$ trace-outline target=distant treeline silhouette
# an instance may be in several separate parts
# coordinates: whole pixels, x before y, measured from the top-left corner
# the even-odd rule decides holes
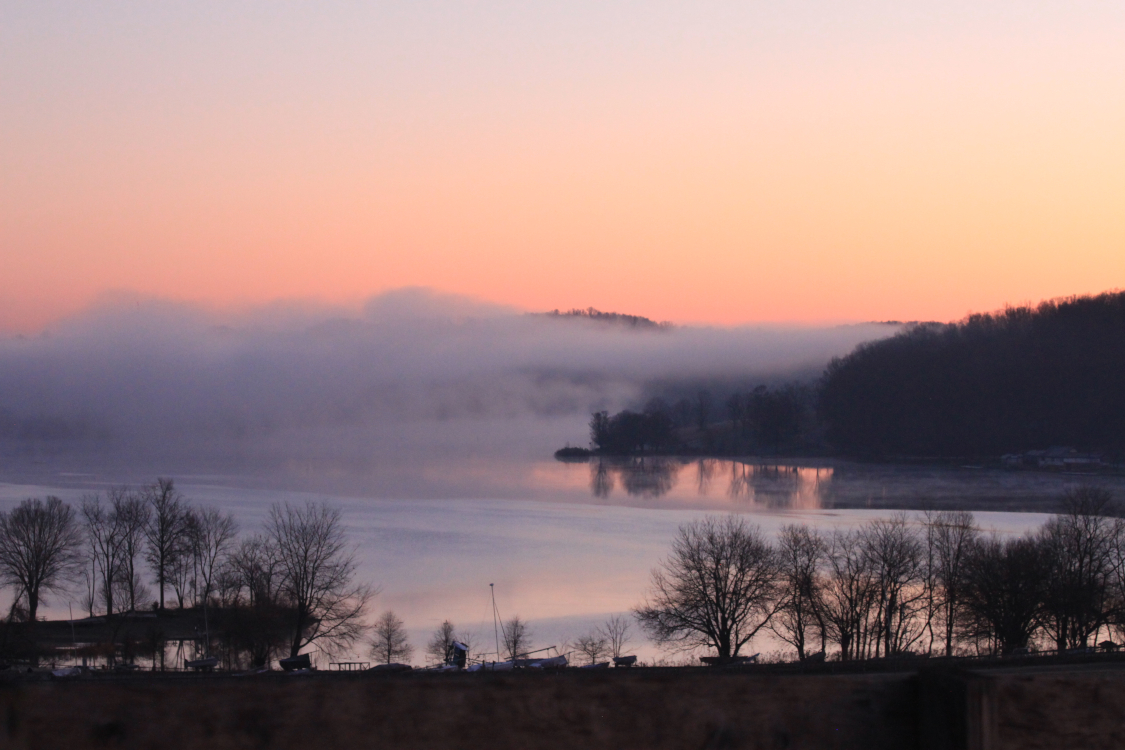
[[[683,398],[672,404],[660,397],[650,399],[641,411],[625,410],[612,415],[606,411],[594,412],[590,422],[590,450],[568,447],[556,453],[560,458],[579,457],[593,452],[604,455],[638,455],[656,453],[735,455],[745,454],[824,453],[822,431],[815,414],[816,391],[813,385],[790,383],[774,388],[760,385],[750,391],[734,391],[725,400],[725,408],[717,407],[710,390],[701,390],[693,399]]]
[[[893,337],[859,345],[851,354],[832,360],[817,382],[765,385],[715,398],[709,389],[671,404],[660,398],[651,399],[641,411],[597,412],[591,421],[591,452],[612,455],[667,453],[726,455],[838,455],[871,458],[922,457],[992,457],[1061,445],[1119,453],[1125,446],[1125,291],[1044,302],[1034,307],[1011,307],[997,313],[972,315],[957,324],[912,323]],[[584,449],[566,449],[559,457],[577,457]]]
[[[975,314],[956,324],[915,324],[891,338],[861,345],[852,353],[830,363],[820,384],[819,411],[829,443],[838,453],[873,456],[988,456],[1058,445],[1092,448],[1121,448],[1125,441],[1125,292],[1044,302],[1035,307],[1013,307],[994,314]]]
[[[610,324],[622,325],[637,328],[667,329],[673,326],[668,322],[658,322],[646,317],[612,312],[604,312],[590,307],[585,309],[572,309],[568,311],[561,311],[557,309],[541,314],[549,317],[566,318],[584,318]]]

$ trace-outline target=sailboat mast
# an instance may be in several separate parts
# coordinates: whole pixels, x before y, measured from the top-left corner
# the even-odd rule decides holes
[[[492,606],[494,618],[494,631],[496,647],[496,660],[499,661],[500,655],[499,639],[498,634],[499,630],[498,623],[498,612],[495,600],[494,584],[490,583],[490,587],[492,602]]]

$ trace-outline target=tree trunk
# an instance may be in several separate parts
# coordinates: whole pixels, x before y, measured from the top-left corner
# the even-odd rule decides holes
[[[304,622],[305,618],[303,613],[299,612],[296,622],[296,627],[289,656],[292,658],[297,656],[301,645]]]

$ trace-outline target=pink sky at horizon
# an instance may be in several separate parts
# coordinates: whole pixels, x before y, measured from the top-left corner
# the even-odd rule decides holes
[[[532,8],[511,2],[243,3],[84,4],[7,2],[0,11],[0,331],[31,333],[118,290],[217,308],[240,308],[288,298],[350,305],[387,290],[415,285],[531,310],[592,306],[683,323],[818,322],[957,319],[972,311],[1125,287],[1125,7],[1109,2],[856,2],[845,7],[822,0],[748,6],[717,2],[548,2]]]

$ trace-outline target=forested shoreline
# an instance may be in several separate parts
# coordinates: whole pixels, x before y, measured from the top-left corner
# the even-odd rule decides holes
[[[1036,306],[1010,307],[996,313],[971,315],[957,324],[913,323],[889,338],[862,344],[849,354],[832,360],[818,380],[736,389],[721,395],[706,389],[673,402],[657,395],[638,409],[594,413],[590,423],[590,448],[564,448],[557,456],[670,454],[832,456],[878,460],[914,459],[993,459],[1066,445],[1093,457],[1086,464],[1119,463],[1125,441],[1125,291],[1042,302]]]
[[[646,632],[659,644],[674,649],[706,649],[729,661],[767,629],[791,647],[799,659],[852,661],[905,655],[1003,656],[1032,651],[1115,650],[1125,637],[1125,526],[1108,492],[1083,486],[1063,496],[1060,511],[1037,530],[1022,536],[987,535],[968,511],[925,513],[916,525],[903,514],[872,520],[855,529],[838,529],[826,534],[806,524],[788,524],[773,541],[741,516],[711,517],[681,527],[670,555],[652,574],[650,593],[634,613]]]

